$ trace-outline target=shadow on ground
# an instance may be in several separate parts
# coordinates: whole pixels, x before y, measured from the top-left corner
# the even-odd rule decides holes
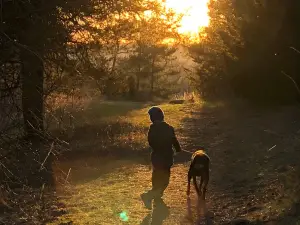
[[[185,119],[182,124],[177,130],[181,144],[184,149],[193,152],[203,145],[212,159],[211,174],[211,179],[209,184],[206,205],[201,208],[208,213],[194,221],[194,219],[184,224],[265,224],[272,225],[295,224],[286,221],[296,221],[299,214],[299,186],[300,180],[296,165],[299,159],[299,153],[300,141],[297,136],[300,132],[299,108],[293,107],[268,111],[254,110],[247,107],[225,106],[203,106],[193,111],[193,116]],[[133,167],[139,164],[148,164],[148,152],[143,146],[132,146],[133,141],[123,142],[123,147],[116,146],[116,151],[112,151],[113,142],[108,152],[118,153],[107,158],[84,155],[84,151],[81,157],[85,157],[87,165],[83,167],[84,160],[78,158],[78,165],[75,159],[70,160],[70,166],[66,162],[64,172],[72,167],[72,180],[79,183],[92,181],[114,171],[113,179],[125,178],[131,181],[130,185],[140,185],[141,189],[149,184],[140,184],[142,178],[149,176],[151,172]],[[190,161],[190,154],[182,153],[176,156],[174,172],[178,183],[169,186],[168,201],[176,200],[175,207],[170,209],[172,216],[177,219],[176,214],[181,212],[184,206],[177,195],[183,195],[185,188],[186,163]],[[127,124],[120,124],[113,128],[100,128],[96,126],[89,127],[89,132],[85,132],[83,127],[74,132],[75,140],[82,144],[88,138],[89,147],[84,149],[90,150],[102,145],[97,141],[91,144],[90,140],[97,140],[97,133],[113,130],[116,136],[121,135],[124,131],[122,127],[130,127],[126,132],[136,129]],[[145,217],[142,223],[162,224],[168,218],[169,210],[161,210],[155,209]],[[134,175],[121,174],[129,168],[135,170]],[[126,194],[133,194],[131,189],[126,186]],[[145,127],[138,131],[138,133],[146,133]],[[194,205],[188,203],[187,209],[191,209]],[[139,180],[131,176],[139,175]],[[118,189],[117,182],[109,180],[105,182],[115,182]],[[103,192],[112,190],[103,188]],[[134,199],[134,204],[140,200]],[[93,185],[98,186],[96,180]],[[72,145],[76,147],[76,141]]]
[[[293,196],[287,192],[296,192],[295,184],[283,182],[288,172],[295,169],[299,158],[300,139],[297,137],[300,131],[299,108],[295,107],[289,107],[272,111],[265,111],[243,107],[225,107],[203,107],[194,112],[194,116],[185,120],[179,132],[183,135],[181,141],[185,150],[194,151],[201,146],[205,147],[212,161],[208,203],[210,209],[214,214],[213,221],[217,224],[226,223],[241,217],[245,217],[252,221],[256,220],[257,224],[270,222],[279,220],[282,216],[282,212],[291,207]],[[176,163],[185,163],[188,159],[188,154],[183,156],[178,156]],[[300,184],[299,179],[293,183]]]
[[[211,217],[211,212],[207,210],[206,202],[202,200],[198,201],[196,208],[197,214],[196,212],[196,217],[195,219],[193,215],[192,208],[191,200],[188,196],[187,201],[187,217],[189,221],[193,224],[198,224],[213,225],[214,223]]]
[[[169,216],[170,212],[169,208],[164,201],[155,202],[154,200],[154,206],[153,208],[147,215],[143,220],[140,225],[162,225],[165,219]]]
[[[69,170],[71,168],[72,176],[68,179],[75,183],[86,182],[96,179],[103,175],[114,171],[125,165],[136,164],[149,165],[149,148],[142,144],[146,142],[147,128],[140,126],[135,126],[131,123],[124,121],[114,121],[95,125],[87,125],[80,127],[76,127],[69,139],[60,137],[69,143],[69,151],[64,152],[59,159],[54,165],[57,174],[62,173],[62,176],[66,177]],[[139,142],[135,140],[139,138]]]

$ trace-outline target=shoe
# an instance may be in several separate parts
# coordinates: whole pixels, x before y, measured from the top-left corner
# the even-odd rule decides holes
[[[142,195],[140,196],[146,208],[150,210],[152,209],[152,198],[150,198],[149,193],[142,193],[144,194],[140,194]]]

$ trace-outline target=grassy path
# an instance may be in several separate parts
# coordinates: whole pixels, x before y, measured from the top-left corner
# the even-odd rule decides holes
[[[219,105],[162,105],[166,112],[167,120],[176,127],[177,133],[184,149],[193,151],[201,146],[205,146],[212,160],[211,179],[207,196],[208,215],[210,224],[227,224],[237,218],[246,218],[253,224],[300,224],[296,216],[300,210],[298,202],[299,193],[299,177],[297,169],[300,141],[297,136],[300,126],[300,122],[297,118],[299,114],[299,109],[287,109],[274,112],[261,112]],[[131,124],[129,129],[124,129],[114,140],[112,149],[118,151],[117,146],[122,145],[123,152],[122,157],[117,158],[113,156],[100,157],[100,153],[92,156],[83,154],[80,158],[66,160],[57,163],[56,168],[58,172],[62,170],[66,172],[71,168],[68,185],[57,183],[57,193],[66,208],[66,213],[50,224],[115,224],[148,224],[149,219],[155,220],[154,224],[197,224],[208,224],[203,217],[197,218],[196,211],[196,198],[194,190],[191,199],[191,206],[193,217],[187,217],[186,176],[189,156],[184,153],[176,157],[176,163],[172,170],[171,182],[164,197],[166,204],[170,207],[169,211],[150,211],[144,208],[140,200],[139,195],[150,187],[151,172],[144,159],[147,154],[145,134],[148,124],[146,108],[142,108],[120,117],[118,121],[126,120],[126,125]],[[97,137],[85,135],[90,137],[80,146],[92,151],[100,144],[90,141]],[[76,148],[79,136],[70,143]]]

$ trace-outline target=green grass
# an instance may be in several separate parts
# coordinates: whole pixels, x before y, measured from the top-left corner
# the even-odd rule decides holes
[[[72,187],[72,196],[63,201],[66,205],[68,210],[68,214],[62,217],[57,221],[50,224],[58,224],[62,222],[72,221],[76,224],[123,224],[120,218],[120,213],[126,212],[129,218],[128,222],[124,224],[140,224],[148,215],[151,211],[145,209],[139,197],[141,193],[150,188],[150,182],[151,172],[148,167],[134,164],[129,161],[119,161],[120,167],[112,172],[86,183],[78,185]],[[173,170],[171,178],[171,183],[165,194],[165,200],[166,204],[172,206],[170,216],[165,220],[165,224],[178,224],[178,221],[184,221],[186,204],[185,191],[185,180],[181,178],[186,175],[186,167],[182,166],[176,166]],[[57,191],[61,194],[65,192],[63,188]]]
[[[72,221],[76,224],[122,224],[120,213],[125,212],[128,217],[128,222],[125,224],[140,224],[149,212],[143,206],[140,200],[139,195],[151,187],[151,173],[149,166],[140,164],[134,159],[117,160],[109,157],[101,158],[101,151],[97,151],[100,153],[93,156],[56,162],[54,169],[59,176],[61,169],[67,173],[69,168],[72,168],[69,178],[70,183],[66,186],[71,190],[72,194],[69,198],[62,198],[63,202],[66,206],[68,214],[59,218],[59,220],[49,224],[59,224],[63,222]],[[118,152],[118,148],[122,149],[126,148],[132,151],[138,151],[147,148],[147,130],[150,124],[149,118],[147,114],[150,105],[145,105],[138,103],[110,102],[94,103],[85,109],[85,111],[77,112],[75,118],[77,121],[76,126],[86,129],[85,133],[81,132],[79,136],[73,137],[70,141],[71,145],[80,139],[81,151],[91,151],[92,148],[100,145],[100,138],[94,141],[92,137],[87,138],[84,134],[92,132],[87,129],[95,126],[104,127],[116,125],[124,132],[115,132],[111,141]],[[196,105],[189,104],[177,105],[163,104],[159,105],[165,112],[166,121],[173,125],[175,129],[179,129],[183,119],[187,118],[191,116],[192,109]],[[167,196],[173,196],[177,194],[182,197],[176,199],[176,205],[184,204],[184,182],[181,178],[185,176],[186,170],[185,166],[176,167],[177,173],[171,178],[178,180],[175,186],[174,184],[168,189]],[[175,224],[182,212],[182,208],[180,207],[173,212],[173,217],[169,220],[170,224]],[[67,194],[65,186],[61,186],[58,182],[57,189],[59,195],[64,196]]]
[[[289,170],[279,175],[274,165],[287,164],[297,157],[298,138],[291,139],[290,134],[281,139],[264,131],[263,126],[276,132],[292,132],[289,114],[258,114],[242,108],[236,110],[221,103],[202,103],[177,105],[163,104],[159,106],[165,111],[167,122],[174,126],[184,148],[194,148],[200,144],[204,144],[210,147],[209,152],[212,159],[212,173],[207,202],[210,211],[217,225],[238,216],[244,216],[251,220],[270,218],[275,220],[279,217],[286,217],[285,213],[293,204],[293,199],[299,197],[299,177]],[[56,225],[71,221],[75,224],[143,224],[150,217],[152,212],[145,209],[140,200],[140,194],[151,187],[151,171],[148,165],[141,159],[143,155],[149,155],[146,134],[150,123],[147,113],[150,104],[111,102],[107,103],[94,101],[82,110],[74,114],[76,122],[69,140],[72,152],[76,156],[78,151],[84,152],[79,157],[69,157],[54,164],[54,170],[58,178],[56,188],[57,194],[65,206],[67,212],[49,225]],[[196,195],[193,189],[191,198],[194,222],[187,218],[186,184],[187,165],[184,161],[175,165],[172,169],[171,181],[164,198],[167,205],[171,207],[169,214],[162,224],[195,224]],[[153,217],[160,218],[166,217],[164,212],[160,212]],[[267,150],[275,144],[282,145],[269,151]],[[283,147],[288,149],[288,155],[282,152]],[[122,221],[124,214],[127,221]],[[111,153],[104,156],[103,152]],[[66,176],[70,169],[70,176]]]
[[[147,131],[150,124],[147,112],[151,104],[131,102],[107,102],[97,99],[84,99],[73,104],[64,104],[60,102],[53,112],[53,117],[61,117],[60,126],[66,130],[59,136],[69,142],[70,151],[54,162],[53,167],[56,180],[55,192],[45,191],[45,200],[40,199],[41,189],[19,192],[15,203],[17,211],[5,215],[4,224],[16,224],[11,222],[13,217],[18,225],[20,221],[27,224],[37,224],[44,219],[55,217],[56,220],[48,223],[49,225],[78,224],[121,224],[139,225],[146,224],[149,218],[165,220],[162,224],[178,224],[191,225],[196,223],[196,195],[192,187],[192,218],[187,218],[186,179],[189,156],[185,159],[183,153],[175,157],[178,161],[172,169],[171,180],[164,197],[166,204],[171,207],[168,215],[163,211],[150,211],[144,208],[139,196],[151,187],[151,171],[149,165],[149,151],[147,143]],[[282,225],[299,224],[299,193],[300,181],[298,163],[300,142],[298,137],[300,124],[299,119],[300,110],[296,107],[274,111],[262,111],[240,106],[198,101],[200,103],[179,105],[163,104],[159,105],[165,111],[166,121],[173,125],[184,149],[192,151],[201,146],[206,146],[212,159],[211,176],[207,198],[207,206],[215,224],[221,224],[237,217],[245,217],[253,221],[259,220],[260,224],[266,220],[275,220],[271,224]],[[52,120],[51,131],[57,132],[58,124]],[[57,213],[57,208],[65,210],[66,214]]]
[[[67,140],[70,144],[73,153],[76,152],[100,152],[109,149],[114,149],[117,151],[121,149],[141,150],[147,147],[146,135],[150,122],[148,114],[148,109],[153,105],[136,102],[108,102],[97,100],[93,100],[86,103],[86,105],[81,104],[80,107],[67,108],[70,111],[65,111],[63,115],[60,115],[60,110],[57,110],[56,114],[56,118],[62,118],[59,124],[52,123],[50,127],[55,134],[64,130],[64,135],[60,136],[63,139]],[[166,121],[175,127],[179,127],[182,119],[190,116],[183,108],[188,108],[190,104],[179,105],[161,104],[160,106],[164,111],[166,115]]]

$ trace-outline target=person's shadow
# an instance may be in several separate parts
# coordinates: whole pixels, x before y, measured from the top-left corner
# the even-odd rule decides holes
[[[208,210],[207,209],[205,201],[201,199],[198,201],[197,208],[197,219],[195,222],[192,213],[191,200],[188,196],[187,201],[187,217],[192,223],[196,225],[200,224],[213,225],[213,222],[209,214],[210,214]]]
[[[170,214],[168,206],[166,205],[162,199],[158,199],[160,200],[154,200],[154,205],[152,211],[148,213],[146,217],[143,220],[140,225],[162,225],[164,221],[169,215]]]

